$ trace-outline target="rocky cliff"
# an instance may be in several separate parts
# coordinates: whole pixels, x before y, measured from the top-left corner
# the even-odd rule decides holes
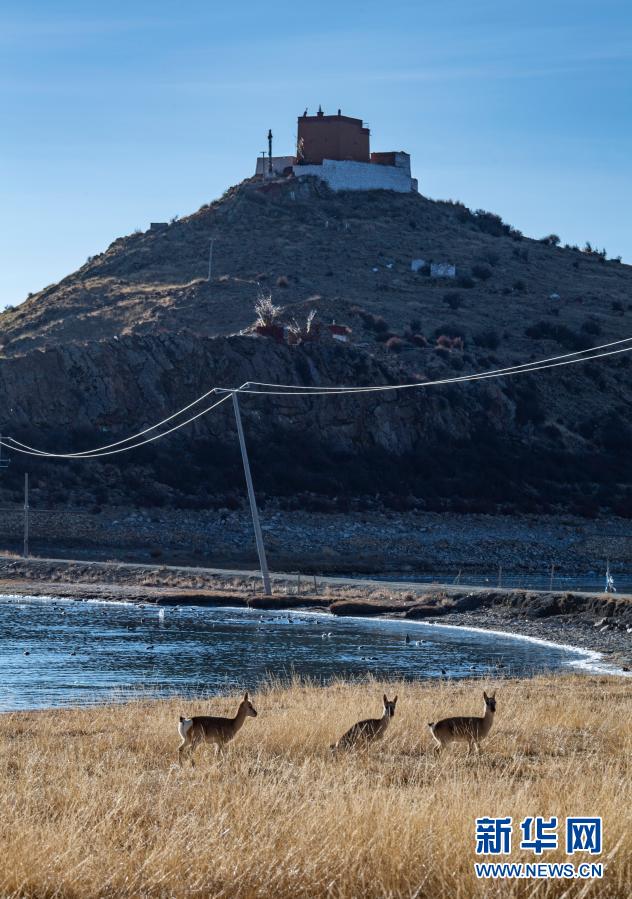
[[[528,239],[493,215],[426,198],[378,191],[334,195],[317,183],[252,181],[241,184],[193,215],[160,228],[118,239],[75,273],[0,316],[0,401],[2,434],[61,451],[108,443],[161,419],[214,385],[233,386],[247,380],[316,385],[393,384],[479,371],[579,349],[625,336],[630,309],[631,268],[600,254]],[[604,508],[626,514],[632,494],[626,469],[632,434],[625,420],[630,401],[629,360],[624,356],[544,373],[465,385],[355,397],[295,398],[242,398],[242,408],[259,492],[264,498],[336,508],[365,503],[405,508],[598,512]],[[17,500],[25,463],[32,474],[34,497],[42,504],[126,502],[142,505],[222,506],[241,502],[243,491],[231,409],[229,403],[172,437],[127,454],[92,462],[47,462],[14,458],[2,481],[5,500]],[[316,309],[319,337],[294,344],[257,334],[252,328],[258,286],[270,290],[281,309],[279,321],[303,324],[310,309]],[[334,321],[351,329],[347,344],[333,340],[327,326]],[[456,278],[432,277],[431,263],[455,264]],[[213,277],[207,281],[209,240],[214,240]],[[418,271],[411,270],[412,259],[424,260]]]

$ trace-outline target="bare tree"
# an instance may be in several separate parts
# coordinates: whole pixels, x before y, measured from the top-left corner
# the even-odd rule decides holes
[[[271,292],[263,289],[258,285],[257,298],[254,309],[257,317],[257,324],[261,326],[271,326],[281,312],[281,307],[275,306],[273,302]]]
[[[308,314],[304,325],[302,325],[295,319],[287,326],[290,333],[298,343],[311,337],[314,325],[314,320],[317,314],[316,309],[312,309]]]

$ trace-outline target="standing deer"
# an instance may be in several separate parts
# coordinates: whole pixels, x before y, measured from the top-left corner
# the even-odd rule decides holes
[[[383,713],[382,718],[366,719],[356,723],[347,731],[343,735],[336,743],[331,745],[330,749],[334,751],[353,748],[359,745],[365,748],[374,741],[382,738],[394,714],[397,701],[397,695],[390,702],[384,693],[383,698]]]
[[[458,716],[443,719],[435,723],[431,721],[428,725],[435,742],[435,750],[439,751],[450,742],[461,741],[468,743],[468,755],[474,745],[478,753],[480,749],[479,743],[487,737],[492,725],[496,708],[495,692],[489,697],[485,691],[483,693],[485,706],[483,717],[471,716]]]
[[[248,692],[246,692],[234,718],[211,716],[194,716],[190,718],[180,716],[178,728],[182,741],[178,751],[178,761],[181,766],[185,751],[189,753],[193,765],[192,753],[199,744],[205,742],[214,743],[216,753],[223,752],[225,745],[233,739],[241,728],[247,717],[257,717],[257,712],[250,701]]]

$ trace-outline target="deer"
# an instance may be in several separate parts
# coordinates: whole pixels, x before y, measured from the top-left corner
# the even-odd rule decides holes
[[[437,722],[429,722],[428,726],[435,741],[435,749],[438,753],[448,744],[455,741],[468,742],[468,756],[473,746],[480,753],[480,742],[487,737],[492,726],[496,709],[496,703],[495,692],[490,696],[483,690],[484,704],[484,717],[470,716],[457,716],[443,719]]]
[[[215,744],[215,754],[223,753],[225,745],[233,739],[241,728],[247,717],[257,717],[257,712],[250,700],[247,691],[240,704],[235,717],[201,716],[195,716],[188,718],[180,715],[178,729],[182,742],[178,749],[178,760],[181,767],[184,754],[188,753],[193,766],[192,753],[199,744],[206,742]]]
[[[367,749],[370,743],[382,738],[394,714],[397,701],[397,695],[390,701],[384,693],[383,698],[383,714],[381,718],[367,719],[358,722],[348,729],[338,741],[330,746],[330,751],[335,752],[342,749],[350,749],[358,746]]]

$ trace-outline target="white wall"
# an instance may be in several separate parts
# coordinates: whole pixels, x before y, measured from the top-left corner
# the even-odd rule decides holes
[[[409,192],[413,189],[410,175],[405,168],[352,161],[326,160],[320,165],[308,165],[294,166],[293,170],[296,177],[314,176],[326,182],[332,190],[361,190],[384,189],[399,192]]]
[[[273,172],[276,174],[282,174],[284,169],[292,166],[296,158],[292,156],[281,156],[279,157],[272,157],[272,162]],[[257,157],[255,175],[268,174],[269,159],[266,155],[265,160],[261,157]]]
[[[406,171],[409,176],[411,175],[410,156],[409,154],[402,151],[403,152],[395,152],[395,166],[402,169]]]

